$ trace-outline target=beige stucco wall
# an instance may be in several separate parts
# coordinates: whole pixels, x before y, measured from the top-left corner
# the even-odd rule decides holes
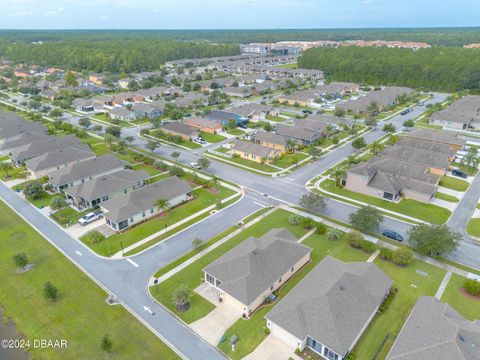
[[[347,172],[347,178],[345,188],[351,191],[358,192],[367,195],[375,197],[383,197],[383,193],[373,188],[367,186],[368,184],[368,180],[367,176],[360,175],[349,172]]]
[[[303,350],[305,343],[305,339],[301,340],[296,337],[278,325],[267,319],[267,327],[270,329],[271,335],[279,339],[293,349],[300,348],[300,350]]]
[[[411,199],[426,203],[429,203],[431,200],[431,198],[429,194],[422,193],[418,192],[408,189],[404,189],[403,192],[403,197],[407,199]]]

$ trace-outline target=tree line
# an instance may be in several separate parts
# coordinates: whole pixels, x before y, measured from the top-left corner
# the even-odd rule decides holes
[[[438,47],[414,51],[409,49],[342,47],[340,48],[316,48],[307,50],[299,59],[298,63],[299,67],[313,69],[320,69],[324,71],[329,79],[339,81],[350,81],[367,84],[407,86],[415,89],[453,92],[457,91],[468,90],[472,93],[480,93],[480,49],[471,49]]]

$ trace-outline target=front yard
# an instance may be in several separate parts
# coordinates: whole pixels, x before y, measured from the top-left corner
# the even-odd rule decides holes
[[[237,157],[233,157],[229,158],[225,157],[225,161],[227,161],[241,165],[252,169],[252,171],[258,170],[262,172],[271,173],[272,173],[280,171],[280,169],[274,167],[269,165],[266,163],[258,163],[254,161]],[[218,152],[222,153],[226,153],[230,150],[229,149],[222,147],[215,150]],[[220,155],[216,155],[216,159],[220,159]]]
[[[201,132],[201,137],[206,141],[209,143],[217,143],[222,141],[226,139],[226,137],[217,134],[213,134],[205,132]]]
[[[65,207],[51,215],[51,218],[59,224],[64,227],[67,227],[78,222],[78,220],[88,212],[91,210],[88,210],[84,212],[79,212],[75,210],[70,207]]]
[[[304,160],[309,157],[309,155],[304,153],[298,152],[296,152],[292,154],[284,154],[278,158],[272,161],[272,165],[274,165],[283,168],[287,168],[294,165],[303,160]]]
[[[468,222],[466,228],[467,233],[472,236],[476,237],[480,237],[480,218],[471,218]]]
[[[456,191],[465,191],[468,189],[469,185],[470,184],[466,181],[461,179],[454,178],[449,176],[443,176],[440,180],[439,185]]]
[[[395,203],[359,193],[351,191],[335,186],[335,182],[332,180],[325,180],[320,185],[321,188],[329,192],[336,194],[355,200],[359,201],[405,215],[436,224],[440,224],[445,223],[450,215],[450,211],[437,205],[429,204],[424,203],[410,199],[402,199],[399,203]]]
[[[441,301],[445,302],[449,304],[454,308],[462,315],[466,318],[473,321],[476,320],[480,320],[480,297],[476,298],[465,294],[462,289],[466,280],[466,278],[453,273],[443,295]]]

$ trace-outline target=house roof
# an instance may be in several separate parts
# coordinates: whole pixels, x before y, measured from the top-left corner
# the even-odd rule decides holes
[[[232,143],[233,143],[233,150],[249,154],[254,155],[260,158],[265,158],[269,157],[273,153],[279,152],[277,150],[258,144],[251,142],[243,141],[238,139],[234,139]]]
[[[163,109],[153,105],[153,102],[152,104],[140,103],[136,103],[132,105],[132,110],[148,114]]]
[[[42,154],[53,151],[69,147],[80,145],[81,141],[76,137],[72,135],[68,135],[61,137],[51,136],[11,149],[11,157],[13,161],[18,162],[23,162],[31,158],[36,157]]]
[[[127,163],[116,156],[112,154],[109,155],[100,156],[90,160],[86,160],[81,162],[72,164],[57,170],[49,173],[50,182],[55,186],[59,186],[94,176],[111,171],[116,169],[121,170]]]
[[[235,113],[226,111],[218,110],[213,110],[210,114],[206,115],[206,117],[212,120],[221,122],[223,121],[227,121],[231,119],[237,120],[240,116]]]
[[[450,163],[448,155],[434,152],[417,148],[413,148],[405,146],[399,145],[395,145],[387,147],[378,155],[384,157],[389,157],[402,160],[413,163],[425,165],[429,167],[433,167],[447,169]]]
[[[272,110],[272,106],[265,105],[261,104],[251,103],[250,104],[246,104],[239,107],[233,108],[229,110],[233,112],[244,117],[248,117],[253,115],[255,114],[266,113]]]
[[[185,120],[185,124],[198,127],[205,128],[215,129],[222,128],[221,124],[215,121],[195,116],[191,116],[193,117],[188,118]]]
[[[444,154],[450,156],[456,155],[456,150],[451,148],[449,145],[430,141],[421,139],[409,138],[404,137],[399,140],[396,144],[414,149],[418,149],[425,150],[440,154]]]
[[[311,252],[311,248],[297,242],[296,238],[286,229],[272,229],[259,238],[251,237],[241,243],[205,267],[203,271],[221,281],[220,288],[244,304],[249,305],[293,267],[301,259]]]
[[[480,360],[480,323],[467,320],[448,304],[442,302],[433,297],[421,296],[417,301],[396,340],[387,356],[386,360]]]
[[[268,132],[261,130],[260,130],[255,133],[254,138],[257,141],[265,142],[279,145],[286,146],[287,141],[286,140],[284,136],[278,135],[274,133]]]
[[[38,122],[29,121],[23,118],[15,113],[11,112],[4,112],[0,111],[0,139],[5,139],[11,137],[16,136],[23,133],[39,133],[46,134],[47,130],[46,126]]]
[[[330,125],[323,122],[311,119],[306,118],[304,119],[298,119],[294,120],[294,125],[300,127],[318,132],[322,132]]]
[[[450,105],[446,108],[436,113],[432,114],[432,119],[459,123],[468,124],[475,120],[480,120],[480,96],[469,95],[471,96],[466,96],[456,101]]]
[[[49,136],[41,133],[22,133],[10,138],[4,142],[0,144],[0,150],[4,150],[11,149],[19,147],[30,144],[34,142],[45,140]]]
[[[378,266],[370,262],[359,262],[345,263],[328,255],[270,311],[265,317],[303,341],[308,335],[342,356],[346,354],[363,330],[389,290],[393,282]]]
[[[127,169],[123,169],[112,173],[97,177],[89,181],[75,185],[64,190],[68,194],[75,197],[80,197],[88,201],[94,200],[132,187],[142,183],[150,176],[145,170],[136,171]]]
[[[114,108],[110,110],[110,114],[113,115],[125,118],[128,118],[134,116],[134,114],[132,111],[125,108],[119,107],[114,107]]]
[[[142,187],[123,195],[104,202],[101,206],[105,209],[107,217],[115,222],[123,221],[134,215],[155,207],[158,200],[161,199],[170,200],[180,195],[188,193],[192,191],[192,187],[185,181],[174,176]]]
[[[280,135],[297,140],[306,141],[314,141],[320,137],[319,133],[310,129],[307,129],[303,127],[293,125],[281,124],[281,123],[276,125],[276,134]]]
[[[457,134],[454,132],[441,130],[427,129],[416,129],[406,134],[406,137],[411,138],[430,141],[438,143],[443,143],[443,144],[463,146],[466,144],[466,140],[458,138]]]
[[[174,121],[170,122],[166,122],[162,124],[159,128],[161,130],[169,131],[185,135],[191,137],[192,137],[198,133],[198,129],[188,125],[185,123]]]
[[[80,161],[95,157],[95,155],[90,149],[87,145],[81,145],[53,150],[45,153],[41,155],[30,159],[25,162],[27,168],[33,171],[37,171],[57,166],[63,165],[67,165],[73,162]]]

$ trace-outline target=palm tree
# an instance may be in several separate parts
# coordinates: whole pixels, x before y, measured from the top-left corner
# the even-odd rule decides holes
[[[296,142],[294,140],[288,139],[286,142],[286,147],[287,151],[293,152],[294,151],[296,146]]]
[[[375,142],[371,144],[370,149],[371,154],[376,155],[381,152],[384,148],[384,145],[378,142]]]
[[[326,138],[327,137],[331,137],[330,136],[335,133],[335,129],[332,125],[328,125],[325,129]]]
[[[367,107],[367,111],[369,115],[369,116],[373,117],[373,116],[377,115],[380,109],[380,108],[377,102],[376,101],[372,101]]]
[[[177,311],[184,312],[188,310],[190,306],[191,291],[184,285],[182,285],[176,289],[173,295],[173,301],[175,305]]]
[[[359,162],[359,161],[354,155],[350,155],[346,157],[348,158],[346,159],[349,166],[352,165],[358,164]]]
[[[112,146],[113,143],[116,139],[116,137],[111,134],[105,134],[104,139],[105,142],[111,150]]]
[[[117,144],[116,142],[117,151],[121,153],[126,149],[127,145],[127,141],[124,139],[118,139]]]
[[[473,173],[474,170],[478,168],[479,161],[478,156],[478,152],[477,148],[471,147],[470,147],[466,154],[463,158],[461,162],[465,165],[470,169],[470,173]]]
[[[342,168],[336,168],[336,169],[332,171],[331,175],[335,180],[335,186],[337,186],[338,187],[345,173],[345,170]]]
[[[336,241],[340,240],[342,233],[340,230],[333,228],[328,228],[327,232],[327,236],[328,240]]]
[[[10,163],[6,162],[1,162],[0,165],[0,170],[4,172],[5,174],[5,178],[8,178],[9,176],[9,171],[13,169],[13,167]]]
[[[167,214],[167,210],[171,207],[171,205],[168,200],[161,198],[157,200],[155,204],[164,214]]]

